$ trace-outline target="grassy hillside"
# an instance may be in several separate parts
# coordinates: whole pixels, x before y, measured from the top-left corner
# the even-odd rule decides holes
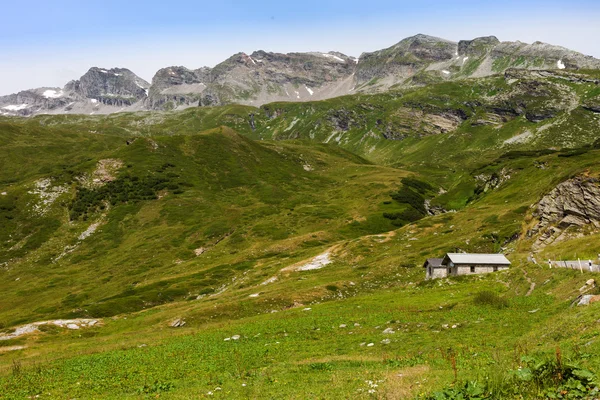
[[[0,334],[8,334],[21,324],[64,318],[94,318],[98,324],[70,330],[46,324],[31,334],[0,342],[0,398],[156,398],[568,398],[593,398],[600,366],[596,302],[588,307],[569,307],[592,274],[555,269],[528,260],[595,258],[599,252],[597,228],[592,224],[564,240],[534,250],[537,202],[560,183],[575,176],[600,177],[598,114],[582,106],[599,95],[589,72],[576,82],[567,75],[533,76],[528,73],[449,83],[372,96],[359,95],[313,103],[279,103],[257,108],[236,106],[191,109],[178,113],[146,113],[103,116],[50,116],[0,120]],[[508,272],[424,282],[423,260],[451,251],[504,252],[514,264]],[[175,320],[185,321],[184,327],[170,327]]]

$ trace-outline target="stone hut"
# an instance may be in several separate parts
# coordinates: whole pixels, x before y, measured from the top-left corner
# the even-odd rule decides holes
[[[426,260],[423,266],[426,270],[426,279],[429,280],[429,279],[442,278],[447,276],[447,267],[442,264],[443,258],[430,258]]]
[[[442,259],[436,258],[428,259],[423,266],[426,268],[426,279],[431,279],[462,275],[481,274],[500,271],[510,268],[511,263],[503,254],[479,254],[457,253],[448,253]]]

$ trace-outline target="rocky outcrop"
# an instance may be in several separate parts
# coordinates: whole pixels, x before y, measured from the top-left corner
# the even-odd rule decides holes
[[[597,113],[600,113],[600,96],[596,97],[588,100],[583,103],[582,107],[587,110]]]
[[[451,132],[455,130],[467,119],[467,115],[461,110],[457,110],[451,109],[445,110],[433,108],[425,108],[421,105],[415,105],[412,107],[403,107],[396,110],[392,121],[385,122],[380,119],[376,120],[376,125],[386,139],[393,140],[402,140],[409,137],[423,137]]]
[[[504,168],[498,172],[495,172],[491,174],[479,174],[474,177],[477,182],[477,185],[475,190],[476,194],[486,193],[491,190],[495,190],[511,178],[512,171],[506,168]]]
[[[486,111],[497,116],[496,120],[508,120],[523,115],[528,121],[538,123],[556,117],[559,113],[576,108],[579,103],[579,99],[576,94],[565,86],[544,78],[538,71],[509,69],[504,74],[506,81],[510,86],[510,90],[505,91],[491,98]]]
[[[581,177],[576,177],[560,184],[542,199],[538,204],[534,215],[539,219],[539,223],[529,232],[529,236],[540,235],[534,246],[540,248],[551,243],[564,240],[570,236],[574,228],[583,228],[589,225],[600,229],[600,182],[597,178]]]

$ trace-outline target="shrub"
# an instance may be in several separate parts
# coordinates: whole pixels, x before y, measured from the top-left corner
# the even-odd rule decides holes
[[[498,309],[507,308],[509,305],[508,301],[504,298],[501,297],[497,294],[493,292],[489,291],[483,291],[476,294],[474,298],[474,305],[481,305],[490,306],[494,307]]]

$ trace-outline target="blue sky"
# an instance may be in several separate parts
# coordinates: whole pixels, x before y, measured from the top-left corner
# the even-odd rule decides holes
[[[457,41],[485,35],[495,35],[501,40],[542,41],[564,46],[600,58],[600,3],[591,0],[547,1],[473,1],[397,1],[380,0],[358,1],[270,1],[198,1],[180,0],[174,1],[102,0],[98,1],[48,0],[30,0],[26,2],[5,2],[0,7],[0,95],[34,87],[47,86],[61,86],[69,80],[78,78],[91,66],[128,68],[149,81],[159,68],[171,65],[184,65],[190,68],[212,66],[239,51],[251,52],[258,49],[281,52],[300,51],[338,51],[355,56],[392,45],[407,36],[424,33]]]

